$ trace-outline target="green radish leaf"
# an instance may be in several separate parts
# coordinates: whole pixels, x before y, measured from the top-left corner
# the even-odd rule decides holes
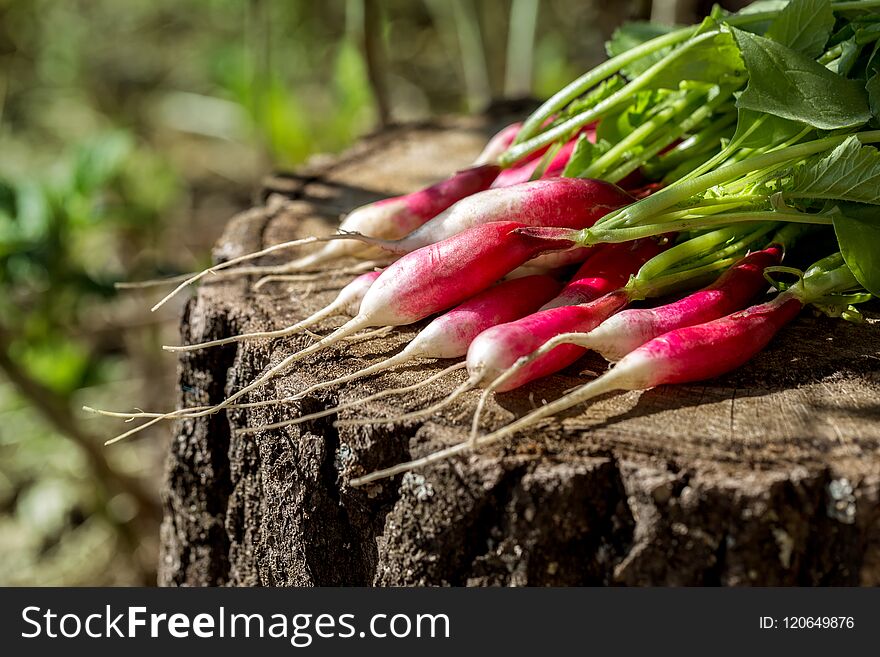
[[[606,42],[606,51],[610,58],[621,54],[652,39],[668,33],[674,28],[670,26],[661,25],[654,23],[638,21],[626,23],[614,31],[610,40]],[[629,78],[636,77],[665,56],[671,48],[665,48],[641,58],[622,69],[622,73]]]
[[[783,8],[766,33],[766,37],[814,59],[822,53],[835,25],[835,18],[831,8],[830,0],[792,0]]]
[[[875,205],[880,204],[880,152],[872,146],[862,145],[856,136],[851,136],[827,155],[810,158],[807,162],[795,170],[790,184],[786,185],[785,196],[791,198],[805,198],[850,201]]]
[[[845,261],[859,283],[876,296],[880,296],[880,250],[877,246],[880,242],[880,209],[874,206],[846,203],[839,206],[840,212],[834,214],[833,223],[838,242]]]
[[[576,143],[569,160],[562,174],[565,177],[577,177],[584,171],[588,169],[592,162],[606,152],[611,147],[607,141],[599,140],[595,144],[591,142],[586,134],[581,134]]]
[[[749,76],[748,85],[737,101],[738,107],[771,114],[826,130],[855,127],[863,124],[871,118],[865,89],[857,82],[843,78],[808,57],[772,40],[731,28],[742,53]]]

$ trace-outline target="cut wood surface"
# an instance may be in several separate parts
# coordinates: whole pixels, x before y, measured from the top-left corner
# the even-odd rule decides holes
[[[285,406],[233,411],[176,423],[167,463],[160,583],[164,585],[731,585],[880,584],[880,321],[874,305],[861,326],[805,313],[777,337],[761,356],[731,375],[703,383],[606,396],[501,445],[358,489],[346,485],[350,478],[428,453],[464,439],[479,392],[473,392],[430,419],[405,425],[333,426],[336,416],[252,435],[235,435],[232,430],[295,417],[385,389],[418,382],[451,363],[427,361],[322,392]],[[416,189],[470,163],[498,121],[474,118],[395,128],[373,136],[338,158],[318,161],[301,173],[268,180],[262,204],[232,219],[214,252],[219,261],[305,234],[330,232],[341,214],[367,201]],[[182,339],[197,342],[290,325],[327,303],[347,279],[330,276],[316,283],[275,283],[253,292],[254,279],[208,283],[200,287],[183,312]],[[312,339],[302,335],[272,342],[261,341],[182,354],[179,373],[180,405],[215,404]],[[250,401],[291,395],[313,383],[354,371],[397,352],[419,325],[368,342],[344,344],[302,362],[249,396]],[[486,415],[485,427],[496,428],[605,369],[603,360],[588,356],[561,374],[496,398]],[[340,412],[338,417],[385,416],[422,407],[446,394],[466,376],[460,371],[419,392]],[[324,335],[343,320],[337,317],[316,327]]]

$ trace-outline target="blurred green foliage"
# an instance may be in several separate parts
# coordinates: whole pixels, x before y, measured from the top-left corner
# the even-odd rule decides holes
[[[0,342],[0,584],[137,584],[154,582],[157,534],[154,510],[167,431],[146,432],[141,440],[104,451],[99,440],[119,425],[87,420],[75,409],[84,402],[112,408],[172,406],[174,360],[160,357],[159,343],[174,341],[175,315],[150,316],[146,294],[116,294],[114,281],[182,271],[205,262],[208,249],[230,214],[246,206],[259,178],[274,167],[294,167],[315,152],[340,150],[377,124],[386,105],[393,121],[478,109],[474,103],[529,89],[546,96],[603,57],[603,39],[622,18],[646,15],[647,1],[541,0],[535,13],[534,0],[331,0],[327,2],[265,0],[0,0]],[[531,70],[504,70],[510,53]],[[508,29],[524,42],[508,46]]]

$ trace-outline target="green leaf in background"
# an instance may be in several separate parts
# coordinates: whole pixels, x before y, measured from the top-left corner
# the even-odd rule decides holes
[[[880,207],[856,204],[840,204],[837,208],[841,211],[835,214],[833,221],[834,228],[844,259],[856,278],[863,287],[876,296],[880,296],[880,223]]]
[[[766,36],[807,56],[814,59],[821,54],[832,32],[835,22],[830,0],[792,0],[783,9],[767,31]]]
[[[73,168],[73,181],[74,189],[83,194],[91,194],[100,187],[107,184],[119,171],[134,147],[133,141],[130,134],[120,131],[113,131],[101,134],[79,148],[76,153]]]
[[[774,41],[732,28],[749,73],[749,84],[736,103],[738,107],[771,114],[826,130],[855,127],[867,122],[871,117],[865,90],[859,83],[841,77],[808,57]]]
[[[862,145],[857,136],[852,136],[825,156],[810,159],[795,171],[792,182],[785,192],[788,197],[837,200],[873,204],[880,204],[880,152],[874,146]],[[875,250],[880,243],[875,243]]]
[[[626,23],[614,31],[610,40],[606,42],[606,51],[610,58],[628,51],[635,47],[652,39],[670,32],[674,27],[638,21]],[[671,48],[665,48],[640,59],[621,70],[624,75],[630,78],[636,77],[665,56]]]

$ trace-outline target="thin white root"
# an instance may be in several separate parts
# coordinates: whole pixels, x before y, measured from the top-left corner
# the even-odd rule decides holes
[[[127,422],[137,419],[146,418],[154,418],[166,416],[168,413],[150,412],[146,412],[139,409],[135,412],[121,412],[98,409],[88,406],[83,406],[82,410],[89,413],[106,417],[119,418],[123,419]],[[209,406],[200,406],[187,409],[191,411],[203,410],[209,408]]]
[[[346,304],[344,300],[339,302],[335,301],[312,315],[291,326],[271,331],[252,332],[226,338],[188,345],[163,345],[163,350],[171,352],[186,352],[245,341],[263,339],[272,339],[284,337],[300,332],[328,317],[332,316],[342,309]]]
[[[386,336],[393,331],[395,327],[391,326],[385,326],[383,327],[345,337],[343,340],[350,342],[358,342]]]
[[[289,368],[291,364],[301,359],[335,343],[367,326],[367,320],[357,316],[328,336],[317,342],[305,348],[286,357],[252,382],[227,398],[219,404],[198,410],[191,408],[180,409],[163,414],[146,423],[112,439],[112,443],[138,432],[163,419],[175,419],[180,417],[195,418],[211,415],[233,406],[233,402],[255,389],[260,387]]]
[[[450,404],[462,394],[473,388],[478,382],[478,378],[471,377],[452,391],[447,397],[432,405],[422,409],[397,416],[382,418],[359,418],[340,420],[333,424],[336,426],[358,426],[374,424],[394,424],[413,420],[428,416]]]
[[[276,272],[262,277],[254,284],[253,289],[258,290],[268,283],[275,282],[299,282],[338,278],[344,276],[364,273],[381,267],[388,263],[375,260],[369,260],[347,268],[328,270],[304,274],[295,274],[283,273],[286,271],[284,266],[276,268]]]
[[[349,482],[352,487],[358,487],[371,482],[406,472],[447,459],[453,456],[498,442],[550,416],[563,411],[604,393],[630,387],[617,379],[627,376],[616,377],[611,374],[616,370],[612,369],[600,378],[582,386],[572,393],[543,406],[491,434],[477,438],[474,445],[468,440],[438,451],[421,458],[406,462],[353,479]]]
[[[589,333],[577,332],[570,332],[557,335],[546,342],[530,354],[521,357],[509,368],[495,379],[482,393],[474,413],[469,440],[472,447],[476,446],[480,420],[489,396],[528,365],[558,347],[565,344],[572,344],[589,348],[591,344]]]
[[[460,362],[448,367],[420,382],[399,388],[387,389],[366,397],[341,404],[334,407],[288,420],[281,421],[270,424],[254,427],[247,427],[236,430],[236,434],[241,435],[254,434],[262,431],[286,427],[335,414],[340,411],[386,397],[410,392],[429,384],[451,372],[462,369],[466,366],[466,362]],[[304,393],[298,393],[296,396],[274,400],[254,403],[262,405],[277,404],[292,402],[300,399]]]
[[[362,240],[363,237],[355,233],[340,233],[323,237],[311,237],[279,243],[255,252],[249,253],[218,264],[188,278],[182,282],[173,290],[152,307],[150,311],[155,311],[181,291],[190,285],[200,280],[206,276],[240,263],[258,258],[280,250],[318,242],[324,242],[339,239],[351,239]]]
[[[114,288],[122,290],[131,289],[142,289],[178,283],[189,279],[194,273],[191,272],[170,277],[157,279],[150,279],[139,281],[122,281],[114,283]]]
[[[404,352],[402,352],[385,359],[373,365],[349,374],[330,380],[320,382],[306,388],[295,395],[295,399],[299,399],[313,392],[327,388],[336,386],[374,374],[385,371],[397,365],[408,362],[414,357]]]

